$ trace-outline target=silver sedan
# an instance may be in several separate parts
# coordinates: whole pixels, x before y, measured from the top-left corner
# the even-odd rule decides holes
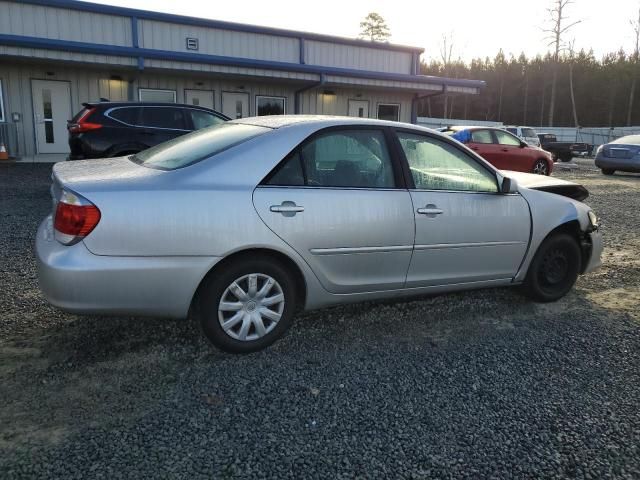
[[[595,165],[606,175],[613,175],[616,171],[631,172],[640,172],[640,135],[629,135],[615,140],[599,147],[596,152]]]
[[[587,194],[583,187],[551,178],[512,172],[500,172],[460,143],[431,130],[406,124],[351,118],[284,116],[241,119],[201,130],[157,146],[133,156],[55,164],[53,171],[53,212],[38,229],[36,247],[41,288],[50,303],[74,313],[199,317],[207,337],[221,349],[233,352],[251,352],[268,346],[287,331],[297,310],[345,303],[495,286],[518,286],[534,300],[546,302],[562,298],[572,287],[578,275],[599,267],[602,244],[595,214],[581,201]]]

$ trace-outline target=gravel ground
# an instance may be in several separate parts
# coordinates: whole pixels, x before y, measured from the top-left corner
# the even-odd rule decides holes
[[[406,301],[341,307],[301,315],[287,337],[268,350],[247,356],[228,356],[209,346],[190,322],[153,319],[78,317],[58,312],[43,301],[37,286],[32,246],[36,226],[49,210],[49,165],[0,165],[0,478],[56,477],[61,478],[286,478],[467,478],[640,478],[640,175],[603,176],[583,159],[574,168],[557,168],[556,176],[583,182],[593,194],[588,202],[601,215],[606,247],[604,268],[580,279],[574,292],[553,305],[531,304],[512,290],[487,290]]]

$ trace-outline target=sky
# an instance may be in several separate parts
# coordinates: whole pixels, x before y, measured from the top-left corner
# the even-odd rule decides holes
[[[439,58],[444,35],[453,39],[453,57],[468,60],[478,57],[494,57],[502,47],[506,55],[524,53],[531,56],[548,51],[545,29],[549,27],[547,9],[553,0],[420,0],[323,0],[319,2],[308,2],[289,0],[247,0],[237,1],[193,0],[95,0],[93,2],[191,16],[350,37],[358,37],[360,21],[370,12],[378,12],[386,21],[392,34],[391,42],[425,48],[423,59]],[[597,57],[622,48],[631,52],[635,42],[630,20],[637,19],[640,0],[575,0],[568,8],[569,22],[581,20],[567,35],[567,40],[575,39],[575,49],[593,49]]]

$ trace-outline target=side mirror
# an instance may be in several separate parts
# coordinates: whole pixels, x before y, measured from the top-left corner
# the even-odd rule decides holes
[[[518,192],[518,188],[517,181],[514,179],[507,177],[503,177],[501,187],[501,193],[504,194],[513,194]]]

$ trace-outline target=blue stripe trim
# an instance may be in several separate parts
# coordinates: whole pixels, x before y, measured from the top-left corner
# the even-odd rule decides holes
[[[446,78],[442,77],[420,76],[360,70],[283,62],[193,53],[168,51],[152,49],[105,45],[62,40],[23,36],[0,34],[0,44],[12,46],[53,50],[64,50],[74,52],[129,57],[141,57],[149,59],[170,60],[176,61],[257,68],[305,73],[333,75],[360,78],[419,83],[424,84],[456,86],[474,88],[481,88],[486,85],[484,81]]]
[[[134,16],[140,19],[145,19],[169,22],[177,24],[198,26],[251,33],[274,35],[283,37],[304,38],[310,40],[323,41],[390,51],[417,52],[424,53],[424,48],[362,40],[292,30],[258,26],[178,15],[106,5],[90,3],[82,1],[64,0],[22,0],[18,1],[10,0],[19,3],[63,8],[98,13],[128,16]]]
[[[137,17],[133,16],[131,18],[131,29],[132,41],[132,45],[134,48],[138,48],[139,46],[138,25],[138,21]]]

